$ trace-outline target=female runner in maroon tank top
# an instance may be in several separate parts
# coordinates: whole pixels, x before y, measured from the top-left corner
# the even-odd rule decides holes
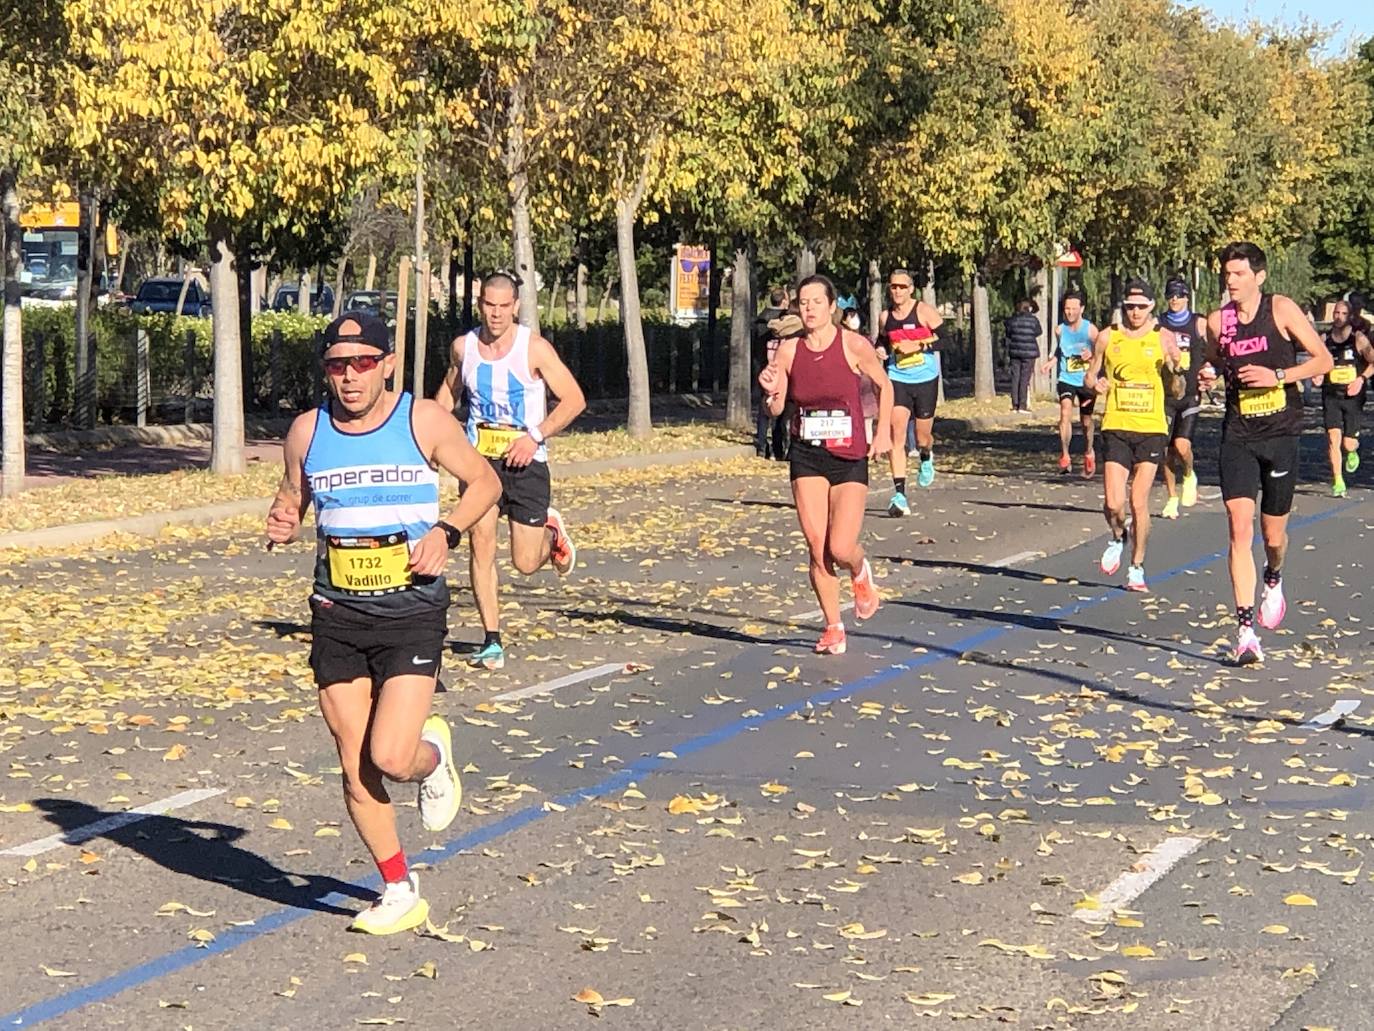
[[[856,617],[866,620],[876,612],[879,602],[870,567],[859,540],[867,494],[869,458],[883,456],[891,449],[890,426],[894,390],[872,345],[860,334],[835,326],[836,296],[833,284],[824,275],[805,278],[797,289],[804,334],[782,341],[773,360],[758,376],[770,414],[779,415],[789,402],[795,410],[792,420],[791,480],[799,521],[808,545],[810,579],[827,626],[816,646],[817,653],[842,654],[847,646],[841,615],[836,565],[851,575]],[[860,373],[867,375],[879,392],[878,417],[871,443],[866,440]]]

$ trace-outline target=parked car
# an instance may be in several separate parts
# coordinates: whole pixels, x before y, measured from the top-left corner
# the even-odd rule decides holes
[[[335,298],[332,287],[327,284],[314,284],[311,288],[311,312],[318,315],[332,315]],[[271,304],[271,309],[275,311],[290,311],[297,310],[299,306],[299,284],[279,286]]]
[[[129,310],[135,314],[175,312],[185,279],[173,277],[161,277],[145,280],[140,286],[135,296],[129,303]],[[182,308],[182,314],[195,317],[208,317],[211,312],[210,296],[197,279],[193,278],[186,285],[186,293]]]
[[[398,294],[392,291],[361,290],[351,292],[346,298],[342,311],[346,312],[351,311],[370,314],[382,318],[390,325],[395,324]]]

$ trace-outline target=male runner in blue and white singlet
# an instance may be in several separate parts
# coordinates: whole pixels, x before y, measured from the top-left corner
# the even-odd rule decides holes
[[[500,271],[484,278],[478,299],[482,325],[452,343],[450,368],[435,398],[440,405],[451,411],[461,388],[467,398],[467,437],[498,474],[502,489],[497,509],[488,512],[470,534],[472,588],[485,634],[483,646],[472,656],[471,665],[495,670],[504,667],[504,647],[501,639],[496,562],[498,519],[503,514],[508,517],[512,565],[528,576],[550,562],[561,577],[575,567],[576,551],[559,512],[551,506],[551,488],[545,441],[567,427],[585,409],[584,393],[551,344],[515,321],[519,285],[512,275]],[[552,392],[559,400],[550,412],[547,395]]]
[[[451,414],[433,402],[384,389],[397,364],[386,324],[371,315],[350,313],[334,321],[325,331],[323,361],[330,397],[323,406],[295,418],[284,443],[284,475],[267,518],[268,547],[297,539],[304,509],[313,501],[318,532],[313,588],[311,665],[319,688],[320,709],[338,747],[347,812],[378,867],[384,886],[380,899],[356,917],[351,929],[372,934],[391,934],[421,925],[429,914],[398,838],[395,813],[384,780],[418,784],[422,824],[433,833],[449,827],[462,802],[449,725],[430,713],[446,635],[449,590],[443,574],[451,547],[496,501],[500,483]],[[469,483],[458,505],[443,521],[439,516],[439,468]]]

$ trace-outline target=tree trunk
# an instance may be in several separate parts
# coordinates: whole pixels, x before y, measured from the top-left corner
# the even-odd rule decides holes
[[[334,285],[334,300],[331,311],[331,318],[337,318],[342,310],[345,279],[349,257],[346,252],[339,259],[337,264]]]
[[[475,251],[470,217],[464,231],[463,253],[462,321],[462,331],[468,331],[473,327],[474,323],[472,285],[474,277]]]
[[[243,390],[239,332],[238,280],[228,231],[212,232],[210,274],[212,295],[215,299],[212,318],[214,368],[213,395],[213,424],[211,454],[211,471],[220,476],[245,472]]]
[[[377,268],[377,257],[374,249],[369,248],[368,261],[364,289],[370,291],[374,289],[375,280]]]
[[[973,316],[975,345],[974,362],[974,396],[976,401],[985,402],[995,399],[995,387],[992,340],[988,302],[988,289],[981,269],[975,274],[973,290]]]
[[[299,313],[306,315],[311,314],[311,293],[312,279],[310,271],[306,269],[301,272],[298,285],[298,294],[297,309]]]
[[[576,267],[575,296],[576,326],[579,330],[586,331],[588,323],[587,313],[588,299],[588,270],[584,261],[579,260]]]
[[[599,300],[596,318],[597,323],[605,322],[610,297],[618,281],[617,274],[613,273],[608,279]]]
[[[1121,324],[1122,313],[1121,309],[1122,297],[1124,289],[1123,278],[1119,271],[1112,271],[1110,281],[1110,300],[1111,308],[1110,323],[1117,326]]]
[[[446,288],[448,292],[448,306],[447,310],[448,328],[451,335],[457,331],[460,301],[458,291],[458,281],[460,276],[459,263],[453,260],[454,254],[462,249],[463,245],[461,240],[455,236],[450,240],[449,249],[449,259],[446,275]],[[464,277],[465,284],[469,281]]]
[[[451,320],[453,308],[452,287],[452,274],[454,245],[451,237],[444,244],[441,250],[440,279],[442,291],[440,309],[445,320]]]
[[[622,286],[620,302],[622,327],[627,357],[629,395],[627,429],[632,437],[641,438],[649,435],[652,430],[649,380],[646,347],[642,323],[635,257],[634,228],[638,196],[618,198],[616,202],[616,224],[619,276]]]
[[[814,274],[817,268],[817,241],[808,239],[799,248],[796,257],[796,277],[798,281]]]
[[[519,294],[519,322],[528,327],[533,335],[539,335],[539,302],[529,203],[526,126],[526,81],[522,76],[512,85],[508,98],[508,129],[504,159],[511,208],[513,254],[517,273],[524,282]]]
[[[247,258],[241,262],[236,261],[236,275],[239,341],[241,361],[241,373],[246,409],[257,408],[256,390],[257,380],[252,348],[251,329],[252,312],[251,307],[251,287],[252,273]]]
[[[22,230],[19,224],[20,208],[17,174],[13,168],[2,168],[0,172],[0,237],[3,241],[4,300],[0,352],[0,496],[12,496],[23,490],[26,468],[23,393],[22,315],[20,274],[23,267]]]
[[[126,272],[131,239],[125,233],[117,233],[116,237],[119,248],[115,279],[111,287],[112,292],[124,293],[124,280]]]
[[[755,304],[752,295],[751,255],[750,240],[741,234],[734,238],[734,260],[732,278],[732,303],[727,396],[726,403],[726,426],[732,429],[747,431],[752,425],[751,397],[752,393],[752,345]]]
[[[561,271],[556,271],[550,288],[547,305],[547,311],[545,320],[552,326],[555,306],[558,295],[562,285]]]
[[[427,257],[422,256],[416,266],[416,290],[412,387],[415,398],[422,399],[426,397],[426,384],[425,367],[427,359],[427,344],[430,283],[430,267]]]
[[[1040,325],[1040,350],[1041,358],[1036,366],[1032,383],[1032,397],[1051,395],[1053,388],[1051,378],[1052,372],[1041,372],[1044,360],[1053,348],[1052,330],[1054,325],[1053,317],[1054,305],[1050,287],[1050,266],[1044,265],[1036,272],[1033,287],[1035,299],[1039,307],[1038,318]]]
[[[80,198],[80,217],[78,227],[80,242],[77,248],[87,256],[84,262],[78,257],[75,308],[75,392],[76,398],[75,425],[80,428],[93,428],[96,422],[97,390],[96,363],[89,318],[91,306],[91,263],[93,251],[91,244],[94,221],[94,202],[84,195]]]
[[[867,264],[867,274],[869,282],[868,313],[868,334],[870,338],[876,341],[879,332],[883,306],[883,300],[884,290],[880,265],[877,259],[870,259]]]
[[[922,288],[922,300],[933,308],[937,306],[937,298],[935,276],[935,264],[933,259],[928,259],[926,267],[925,283]]]

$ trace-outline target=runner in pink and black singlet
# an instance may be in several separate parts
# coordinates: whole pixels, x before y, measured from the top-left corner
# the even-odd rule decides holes
[[[892,386],[872,345],[861,335],[835,325],[836,293],[828,278],[814,275],[801,282],[798,294],[804,333],[781,342],[775,358],[758,376],[768,410],[776,416],[789,404],[795,409],[791,429],[790,474],[799,521],[808,545],[810,578],[827,625],[815,648],[818,653],[841,654],[846,650],[846,635],[841,617],[836,565],[850,573],[857,618],[868,619],[880,604],[870,568],[859,540],[867,494],[869,456],[885,455],[891,446]],[[876,386],[880,399],[872,443],[866,439],[860,373]]]
[[[1268,630],[1278,628],[1287,610],[1280,577],[1288,545],[1287,529],[1298,471],[1299,438],[1303,425],[1303,404],[1297,383],[1330,371],[1333,359],[1298,305],[1287,297],[1261,292],[1267,275],[1265,252],[1251,242],[1236,242],[1222,249],[1219,259],[1227,302],[1207,317],[1207,363],[1199,373],[1199,387],[1209,391],[1219,377],[1226,379],[1226,405],[1219,462],[1220,484],[1229,522],[1229,563],[1239,632],[1232,659],[1239,665],[1263,661],[1261,645],[1254,629],[1256,574],[1252,550],[1257,496],[1266,561],[1257,622]]]

